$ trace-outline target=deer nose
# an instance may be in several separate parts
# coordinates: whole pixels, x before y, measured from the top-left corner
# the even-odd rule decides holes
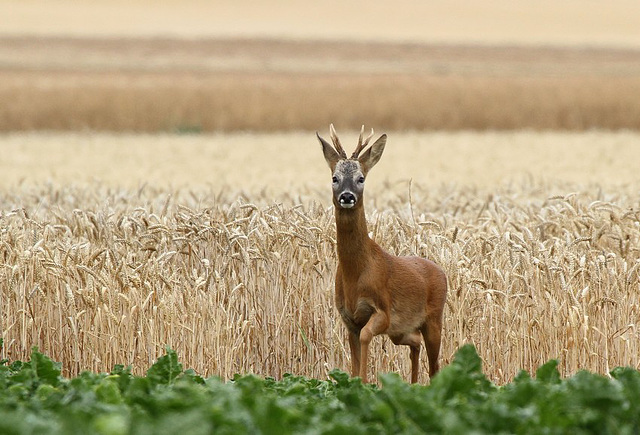
[[[356,197],[353,193],[349,192],[343,192],[339,197],[338,199],[341,206],[341,207],[346,208],[351,208],[355,206],[356,201]]]

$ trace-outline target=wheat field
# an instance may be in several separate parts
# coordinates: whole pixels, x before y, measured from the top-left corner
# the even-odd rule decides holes
[[[303,136],[313,150],[287,156],[294,162],[310,159],[317,163],[309,176],[291,193],[300,164],[276,169],[290,189],[240,189],[243,169],[216,172],[220,184],[189,186],[171,181],[126,185],[127,171],[117,167],[122,155],[103,146],[103,154],[80,154],[90,135],[74,144],[74,135],[66,136],[65,146],[83,160],[89,173],[94,161],[111,162],[114,180],[64,178],[65,167],[58,167],[58,179],[31,169],[43,150],[20,136],[2,138],[13,146],[11,156],[22,162],[25,179],[8,178],[0,191],[0,319],[4,344],[1,357],[26,360],[33,345],[62,362],[65,374],[72,375],[84,370],[107,371],[115,364],[130,364],[140,374],[169,346],[177,351],[185,365],[204,375],[230,376],[247,372],[278,378],[287,372],[322,378],[333,368],[349,368],[345,331],[333,306],[333,276],[336,264],[334,215],[329,200],[329,175],[311,132],[288,136],[297,145]],[[371,235],[384,249],[399,255],[417,254],[434,260],[445,268],[450,287],[445,316],[441,362],[446,365],[461,344],[475,343],[490,378],[499,384],[509,381],[521,368],[530,371],[551,358],[558,358],[563,375],[586,369],[603,373],[618,365],[640,368],[639,330],[640,256],[640,207],[635,176],[617,160],[607,165],[603,156],[634,162],[637,134],[605,134],[597,141],[580,142],[581,135],[536,135],[508,157],[512,168],[512,176],[499,183],[474,183],[474,178],[446,182],[446,173],[399,183],[398,178],[416,173],[411,163],[440,135],[390,134],[390,151],[372,173],[367,188],[367,214]],[[449,136],[472,143],[456,161],[460,148],[449,143],[450,154],[432,155],[430,165],[439,169],[450,158],[458,165],[455,172],[477,174],[472,165],[495,159],[487,149],[506,150],[518,136],[462,133]],[[409,351],[381,337],[374,339],[372,372],[396,371],[409,376]],[[591,170],[564,181],[545,172],[559,147],[570,153],[573,145],[581,150],[573,162],[575,169],[585,162],[594,162]],[[154,162],[185,171],[202,156],[196,153],[173,155],[160,138],[151,136],[147,154],[156,153]],[[270,136],[255,135],[247,155],[270,145]],[[530,176],[514,177],[513,167],[528,167]],[[263,157],[265,164],[257,173],[274,172],[272,161]],[[187,141],[214,141],[210,136],[187,136]],[[394,138],[409,145],[391,153]],[[289,151],[281,135],[271,145]],[[425,352],[420,382],[427,382]],[[401,161],[408,166],[402,174],[394,172]],[[613,145],[601,149],[606,136]],[[45,134],[25,137],[42,141]],[[108,136],[115,145],[119,136]]]
[[[0,60],[0,203],[0,358],[27,360],[33,345],[60,362],[67,377],[85,370],[108,371],[116,364],[130,365],[140,374],[169,346],[177,351],[184,365],[206,376],[249,372],[278,378],[287,372],[324,379],[332,368],[349,368],[345,331],[334,308],[335,228],[329,194],[330,177],[312,131],[335,123],[345,144],[353,144],[362,121],[390,135],[384,157],[366,182],[367,214],[372,237],[390,253],[423,255],[444,266],[450,289],[445,315],[441,364],[447,364],[462,343],[475,343],[490,379],[504,384],[521,369],[530,370],[556,357],[565,376],[582,369],[603,373],[620,364],[640,368],[639,336],[640,230],[637,162],[640,158],[640,41],[633,0],[604,5],[572,1],[535,3],[503,0],[475,5],[459,1],[408,1],[404,7],[384,10],[370,2],[187,2],[59,1],[55,9],[42,0],[0,2]],[[409,351],[381,337],[374,340],[372,371],[409,373]],[[427,382],[425,352],[420,382]]]
[[[312,130],[331,123],[358,130],[363,121],[390,130],[543,130],[640,129],[640,49],[611,48],[449,45],[336,41],[312,41],[221,39],[116,39],[21,36],[0,38],[0,100],[11,103],[0,105],[0,132],[47,130],[69,131],[166,132],[207,132]]]

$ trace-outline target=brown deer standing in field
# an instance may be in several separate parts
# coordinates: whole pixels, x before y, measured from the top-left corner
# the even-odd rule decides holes
[[[364,185],[367,174],[382,156],[387,137],[383,135],[368,148],[368,144],[373,135],[373,129],[367,138],[363,140],[364,126],[361,131],[356,150],[348,159],[332,124],[330,130],[333,147],[316,132],[323,149],[324,156],[332,172],[333,201],[336,219],[338,264],[335,282],[335,299],[338,310],[348,330],[352,365],[352,376],[359,376],[367,383],[367,365],[370,343],[373,337],[382,334],[387,334],[395,345],[409,345],[411,360],[411,383],[417,382],[418,376],[421,335],[424,339],[429,361],[429,374],[432,378],[439,369],[438,360],[441,342],[442,319],[447,289],[447,281],[443,270],[432,261],[417,257],[404,257],[394,256],[382,250],[368,235],[363,202]]]

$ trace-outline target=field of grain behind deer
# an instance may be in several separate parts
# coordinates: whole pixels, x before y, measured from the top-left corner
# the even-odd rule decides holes
[[[135,372],[143,372],[167,345],[178,351],[182,362],[202,374],[229,377],[238,371],[278,377],[287,372],[322,378],[333,368],[349,369],[347,337],[333,301],[336,245],[329,173],[313,131],[282,134],[154,135],[28,133],[3,135],[0,142],[12,150],[0,163],[0,299],[3,358],[26,359],[33,345],[62,363],[66,374],[110,370],[114,364],[132,364]],[[618,365],[640,367],[639,331],[640,255],[640,207],[636,172],[638,132],[593,132],[579,133],[409,133],[389,132],[386,154],[367,180],[366,203],[370,234],[384,249],[398,255],[415,254],[432,259],[444,268],[450,285],[445,313],[441,365],[446,365],[460,344],[475,343],[491,379],[501,383],[511,379],[520,369],[532,370],[551,358],[558,358],[564,375],[583,369],[604,373]],[[372,345],[371,372],[398,371],[407,379],[410,362],[407,347],[395,347],[387,338],[377,337]],[[352,149],[357,133],[344,131],[343,143]],[[427,363],[423,352],[419,382],[427,382]]]

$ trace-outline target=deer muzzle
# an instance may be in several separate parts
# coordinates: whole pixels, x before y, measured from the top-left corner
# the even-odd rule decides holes
[[[340,194],[338,201],[341,207],[344,208],[353,208],[356,204],[357,199],[355,195],[351,192],[346,191]]]

